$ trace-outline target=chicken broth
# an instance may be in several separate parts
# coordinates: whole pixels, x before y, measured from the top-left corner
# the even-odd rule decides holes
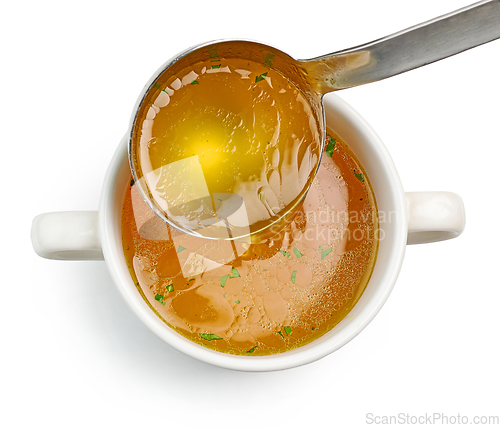
[[[350,149],[329,129],[323,157],[314,181],[293,220],[276,235],[259,244],[249,244],[235,240],[209,240],[182,233],[163,222],[146,205],[133,181],[127,189],[123,204],[122,225],[123,248],[128,267],[140,293],[155,313],[177,333],[203,346],[226,353],[257,356],[280,353],[306,344],[328,332],[348,314],[363,293],[372,271],[378,246],[378,219],[375,201],[368,179]]]
[[[208,59],[190,66],[172,76],[161,77],[146,98],[134,126],[133,144],[137,146],[137,177],[156,203],[156,207],[171,221],[183,230],[188,230],[200,235],[222,239],[252,235],[282,220],[284,215],[296,208],[312,182],[319,160],[321,133],[309,103],[300,91],[280,73],[264,64],[236,58]]]

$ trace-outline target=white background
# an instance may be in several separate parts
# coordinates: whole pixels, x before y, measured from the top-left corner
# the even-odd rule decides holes
[[[30,239],[31,221],[37,214],[50,211],[97,209],[102,181],[109,161],[128,124],[131,111],[142,86],[162,63],[186,47],[212,39],[238,37],[267,42],[300,59],[359,45],[469,4],[467,0],[414,0],[240,1],[37,1],[3,1],[0,16],[1,63],[0,71],[2,179],[1,219],[0,384],[0,425],[7,427],[211,426],[230,427],[362,427],[368,421],[367,412],[376,416],[406,414],[417,416],[438,412],[450,416],[500,415],[500,348],[499,344],[500,308],[499,150],[500,40],[406,74],[339,93],[373,125],[391,152],[406,190],[445,190],[460,193],[466,205],[467,228],[460,238],[441,243],[409,247],[397,285],[380,314],[358,337],[334,354],[307,366],[280,372],[250,373],[229,371],[200,363],[171,349],[143,326],[127,308],[110,279],[104,262],[61,262],[42,259],[33,254]]]

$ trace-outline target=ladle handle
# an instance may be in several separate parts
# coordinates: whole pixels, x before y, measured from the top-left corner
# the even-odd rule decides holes
[[[305,61],[305,68],[314,78],[317,91],[323,93],[347,88],[384,79],[428,64],[496,39],[500,37],[500,0],[490,0],[479,2],[450,13],[364,45]]]

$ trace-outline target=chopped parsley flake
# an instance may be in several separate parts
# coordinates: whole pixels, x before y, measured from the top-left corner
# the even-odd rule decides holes
[[[213,65],[212,64],[211,69],[219,69],[221,66],[221,64],[216,64],[218,65]]]
[[[270,53],[266,55],[264,63],[270,67],[272,66],[272,62],[275,56],[275,55]]]
[[[260,75],[256,76],[255,81],[255,83],[257,83],[263,80],[265,80],[266,76],[267,76],[268,72],[266,72]]]
[[[303,256],[303,255],[294,245],[293,247],[293,251],[297,258],[299,258]]]
[[[279,250],[280,253],[284,255],[284,256],[288,258],[290,257],[290,253],[283,250]]]
[[[296,277],[297,271],[298,270],[294,270],[292,273],[291,277],[291,281],[295,284]]]
[[[171,284],[166,287],[166,288],[168,292],[173,292],[174,290],[173,284]]]
[[[196,80],[193,80],[191,83],[191,85],[199,84],[200,83]]]
[[[336,142],[336,140],[331,137],[330,138],[326,147],[326,154],[328,157],[332,157],[334,149]]]
[[[235,303],[237,304],[241,303],[240,300],[236,300]]]
[[[365,181],[364,176],[364,174],[362,173],[354,173],[354,175],[360,182],[364,182]]]
[[[218,56],[217,51],[217,46],[210,46],[208,49],[208,53],[210,58],[216,58]]]
[[[219,279],[221,287],[224,287],[226,283],[229,278],[236,278],[241,276],[236,268],[232,267],[231,273],[223,276]]]
[[[257,345],[255,346],[249,350],[245,352],[248,353],[253,353],[254,351],[257,347]]]
[[[292,334],[292,330],[290,326],[287,326],[283,327],[283,328],[287,336],[290,336]]]
[[[230,276],[229,274],[223,276],[219,279],[221,287],[224,287],[226,283]]]
[[[164,300],[163,302],[164,296],[160,294],[156,294],[155,296],[155,300],[156,300],[163,305],[165,305],[165,304]]]
[[[191,280],[190,278],[188,282],[194,281],[195,279],[196,278],[191,278]]]
[[[229,277],[232,278],[240,277],[240,275],[236,268],[233,267],[231,271],[231,275],[230,273]]]
[[[332,252],[333,249],[331,248],[327,249],[326,249],[322,251],[321,252],[321,260],[322,260],[331,252]]]
[[[200,334],[200,337],[208,341],[217,340],[221,340],[222,338],[214,334],[208,334],[202,333],[204,334]]]
[[[180,245],[179,246],[177,250],[177,253],[179,253],[185,250],[186,250],[186,248]]]
[[[278,331],[278,332],[283,339],[284,337],[281,331]]]

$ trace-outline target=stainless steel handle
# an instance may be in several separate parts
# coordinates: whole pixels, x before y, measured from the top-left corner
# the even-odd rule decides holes
[[[493,40],[500,38],[500,0],[482,1],[375,41],[356,47],[302,62],[309,79],[319,93],[324,93],[356,86],[384,79],[419,67],[453,55]]]

